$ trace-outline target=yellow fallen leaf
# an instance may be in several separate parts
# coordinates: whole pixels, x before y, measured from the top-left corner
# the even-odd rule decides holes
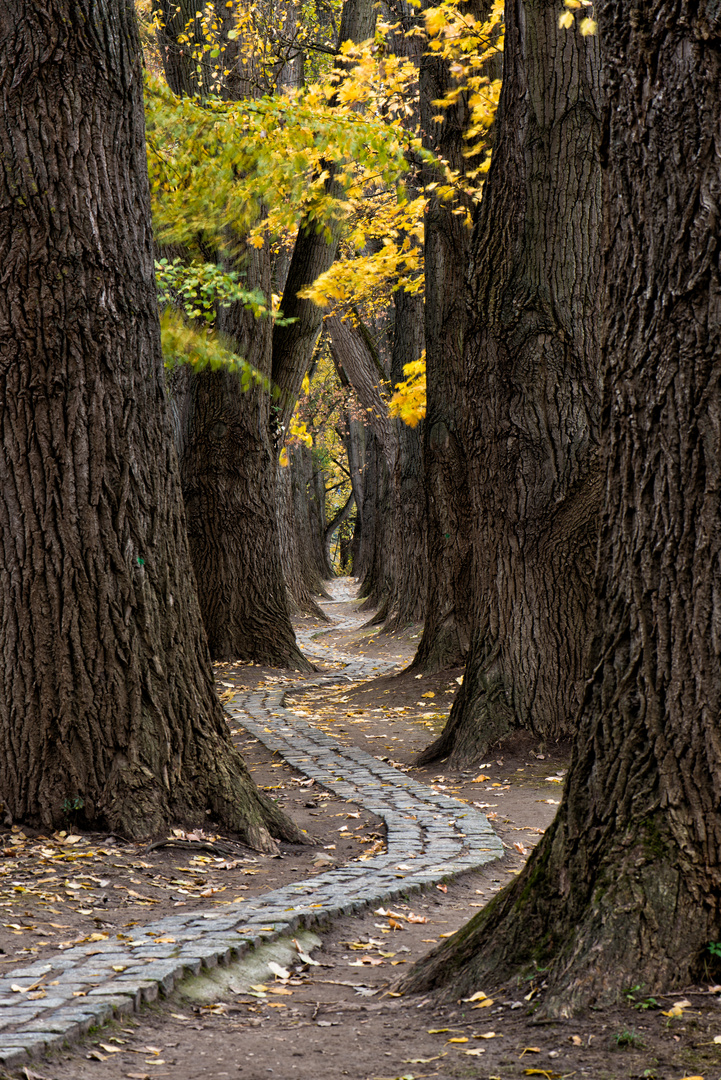
[[[466,1037],[454,1037],[447,1040],[447,1043],[466,1043],[470,1040]]]
[[[276,995],[282,995],[287,996],[292,995],[293,991],[289,989],[281,987],[269,987],[267,992]]]
[[[485,774],[480,774],[470,782],[475,783],[480,783],[485,781],[490,780],[490,776],[484,775]]]
[[[269,1002],[268,1005],[269,1008],[282,1008],[287,1007],[287,1003],[281,1002]]]
[[[112,1054],[117,1053],[121,1053],[125,1051],[120,1047],[112,1046],[108,1044],[99,1043],[99,1046],[108,1053]]]
[[[126,970],[126,965],[113,965],[112,970],[118,973],[120,973]]]
[[[462,999],[463,1003],[468,1003],[477,1001],[488,1000],[486,995],[483,991],[478,991],[468,998]]]
[[[520,1057],[523,1057],[527,1053],[539,1053],[541,1052],[539,1047],[525,1047],[522,1051]]]
[[[480,1009],[492,1006],[494,1004],[494,1000],[489,998],[485,998],[484,1000],[472,1006],[472,1009]]]
[[[693,1076],[685,1076],[680,1079],[682,1080],[704,1080],[704,1077],[695,1075]]]
[[[692,1003],[685,999],[681,1000],[673,1003],[673,1008],[677,1008],[684,1009],[692,1007]]]
[[[433,698],[435,697],[435,693],[433,691],[429,691],[424,693],[420,696],[423,698]]]
[[[662,1011],[662,1015],[671,1018],[677,1018],[682,1017],[683,1013],[683,1009],[675,1004],[670,1010],[666,1011]]]
[[[451,1029],[445,1028],[441,1029],[428,1029],[428,1034],[435,1034],[446,1033]]]
[[[536,1068],[531,1068],[527,1069],[524,1069],[524,1075],[541,1075],[547,1078],[547,1080],[560,1080],[562,1074],[548,1070]]]
[[[576,1046],[580,1046],[583,1045],[583,1041],[581,1037],[577,1035],[569,1036],[570,1041]]]
[[[439,935],[440,938],[449,938],[453,936],[454,936],[455,932],[447,932]]]
[[[109,938],[109,933],[97,932],[91,934],[83,940],[90,942],[96,942],[106,940]]]
[[[470,1056],[479,1056],[487,1051],[483,1048],[475,1048],[471,1049],[464,1050],[465,1055]]]
[[[64,844],[68,844],[73,845],[81,841],[82,837],[78,835],[73,835],[65,837],[63,841]]]
[[[713,1042],[716,1044],[721,1044],[721,1035],[714,1037]]]
[[[176,938],[169,936],[165,936],[163,937],[158,937],[153,939],[154,943],[157,944],[172,943],[176,943]]]
[[[502,1035],[494,1032],[485,1032],[487,1033],[482,1033],[474,1036],[474,1038],[486,1039],[490,1039],[498,1037],[502,1037]]]

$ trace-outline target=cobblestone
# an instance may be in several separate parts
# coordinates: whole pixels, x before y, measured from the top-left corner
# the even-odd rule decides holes
[[[205,968],[224,965],[256,946],[303,927],[314,928],[339,915],[356,913],[442,881],[503,856],[502,844],[484,815],[455,800],[435,792],[356,747],[347,747],[318,730],[284,706],[290,688],[238,693],[228,708],[235,726],[241,726],[298,770],[328,789],[384,819],[387,833],[387,852],[281,888],[233,907],[221,915],[211,912],[169,916],[143,926],[142,933],[173,933],[177,944],[162,946],[143,939],[96,948],[90,961],[82,947],[66,950],[60,957],[5,972],[0,980],[0,1064],[10,1069],[52,1047],[82,1036],[88,1029],[170,993],[178,981]],[[344,672],[303,683],[302,687],[330,685],[385,673],[393,665],[347,657],[328,649],[323,658],[346,662]],[[44,998],[26,1002],[11,986],[24,984],[38,983],[50,991]],[[312,641],[309,635],[299,635],[299,644],[312,654]],[[121,974],[112,969],[120,964],[128,965]]]

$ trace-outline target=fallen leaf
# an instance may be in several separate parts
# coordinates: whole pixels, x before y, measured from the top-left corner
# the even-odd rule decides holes
[[[677,1018],[682,1017],[683,1013],[683,1009],[675,1004],[670,1010],[666,1011],[662,1011],[662,1015],[671,1018]]]
[[[714,1037],[713,1042],[716,1044],[721,1044],[721,1035]]]
[[[74,845],[82,840],[82,836],[77,835],[66,836],[63,842],[65,844]]]
[[[487,1033],[482,1033],[474,1036],[474,1038],[486,1039],[490,1039],[498,1037],[502,1037],[502,1035],[494,1032],[485,1032]]]
[[[455,932],[449,932],[443,933],[438,936],[441,938],[449,938],[453,936],[457,932],[453,931]]]
[[[270,971],[279,978],[284,979],[288,979],[290,976],[290,971],[284,968],[272,960],[268,965]]]
[[[435,693],[433,691],[429,691],[424,693],[420,696],[423,698],[433,698],[435,697]]]
[[[408,923],[421,924],[428,923],[429,920],[425,917],[420,915],[417,915],[411,912],[406,916]]]
[[[541,1051],[539,1047],[525,1047],[520,1055],[521,1059],[526,1053],[540,1053]]]
[[[121,1047],[112,1046],[108,1044],[99,1043],[99,1046],[109,1054],[118,1053],[124,1052]]]
[[[480,774],[470,782],[475,783],[479,783],[487,781],[491,779],[491,777],[483,774]]]
[[[466,1043],[470,1040],[466,1037],[454,1037],[447,1040],[447,1043]]]
[[[431,1063],[435,1061],[440,1060],[445,1055],[437,1056],[436,1057],[426,1058],[404,1059],[402,1063],[418,1064],[422,1064]]]
[[[583,1046],[583,1041],[581,1037],[577,1035],[569,1036],[570,1041],[577,1046]]]
[[[483,1048],[475,1048],[471,1049],[464,1050],[465,1055],[470,1056],[479,1056],[487,1051]]]
[[[481,991],[477,991],[470,997],[461,1000],[465,1003],[475,1002],[476,1001],[487,1000],[487,995]]]
[[[494,1003],[493,999],[486,998],[477,1004],[472,1006],[472,1009],[480,1009],[492,1006]]]
[[[673,1003],[673,1008],[677,1008],[684,1009],[692,1007],[692,1003],[685,999],[678,1001]]]
[[[428,1034],[435,1034],[446,1033],[451,1030],[447,1028],[442,1028],[444,1029],[428,1029]]]
[[[85,1056],[89,1059],[101,1061],[106,1061],[109,1059],[107,1055],[102,1054],[96,1050],[92,1050]]]
[[[438,890],[444,893],[447,893],[448,889],[447,890],[447,885],[443,884],[437,884],[436,887]]]
[[[540,1075],[545,1076],[549,1080],[560,1080],[562,1074],[538,1068],[529,1068],[524,1070],[524,1075]]]
[[[289,989],[282,987],[268,987],[268,993],[273,994],[277,996],[283,995],[284,996],[288,996],[292,995],[293,991]]]
[[[528,853],[526,848],[523,844],[519,842],[514,842],[513,846],[516,851],[525,856]]]
[[[155,938],[153,940],[155,944],[176,943],[176,939],[170,936],[161,937]]]

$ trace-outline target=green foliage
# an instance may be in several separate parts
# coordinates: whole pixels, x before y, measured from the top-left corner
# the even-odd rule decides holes
[[[161,307],[171,305],[184,313],[187,318],[201,320],[209,327],[215,322],[218,307],[228,307],[236,301],[251,309],[256,317],[268,316],[269,312],[264,295],[259,289],[247,290],[240,285],[238,272],[225,272],[216,263],[197,263],[185,264],[178,258],[171,261],[164,258],[155,262],[158,301]]]
[[[632,1028],[621,1028],[614,1036],[614,1040],[619,1048],[627,1048],[642,1049],[645,1044],[642,1036]]]
[[[243,389],[248,390],[254,385],[270,391],[270,380],[241,357],[237,355],[218,333],[210,328],[204,327],[197,329],[188,324],[176,310],[166,307],[161,314],[161,338],[165,367],[171,369],[181,364],[190,364],[196,372],[208,367],[212,370],[222,369],[239,375]]]
[[[659,1009],[662,1005],[653,997],[646,997],[642,996],[643,984],[637,984],[623,992],[629,1005],[638,1010],[644,1011],[650,1009]]]
[[[707,946],[707,948],[712,957],[715,959],[721,960],[721,942],[710,942]]]

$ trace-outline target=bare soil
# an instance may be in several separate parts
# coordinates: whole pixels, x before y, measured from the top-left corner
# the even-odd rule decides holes
[[[44,1080],[214,1080],[222,1078],[302,1080],[423,1080],[427,1077],[462,1077],[501,1080],[526,1076],[561,1077],[721,1080],[721,988],[699,985],[648,998],[643,987],[633,987],[615,1007],[593,1011],[568,1022],[540,1023],[533,1018],[538,984],[476,988],[488,997],[441,1008],[430,1001],[395,996],[390,989],[403,968],[461,926],[522,868],[525,858],[555,816],[570,748],[539,745],[520,737],[471,769],[414,768],[414,756],[440,731],[463,673],[455,671],[420,679],[408,673],[323,689],[293,690],[290,707],[338,739],[357,745],[448,794],[471,802],[487,812],[506,848],[505,859],[372,913],[341,920],[327,927],[309,965],[298,955],[280,976],[267,969],[250,984],[242,963],[203,983],[183,985],[170,999],[124,1022],[107,1026],[70,1048],[11,1075]],[[43,836],[15,828],[1,837],[0,878],[0,971],[100,934],[114,934],[185,907],[204,909],[261,893],[383,848],[383,824],[356,804],[331,796],[286,766],[240,728],[234,735],[255,778],[309,833],[309,846],[281,844],[277,857],[259,855],[212,828],[160,838],[182,846],[137,845],[75,829],[70,807],[65,835]],[[328,645],[406,664],[413,656],[420,628],[384,637],[374,627],[340,633],[318,623],[317,655]],[[303,682],[298,674],[249,665],[218,666],[219,693],[230,696],[234,687]],[[325,671],[339,667],[331,660],[319,665]]]

